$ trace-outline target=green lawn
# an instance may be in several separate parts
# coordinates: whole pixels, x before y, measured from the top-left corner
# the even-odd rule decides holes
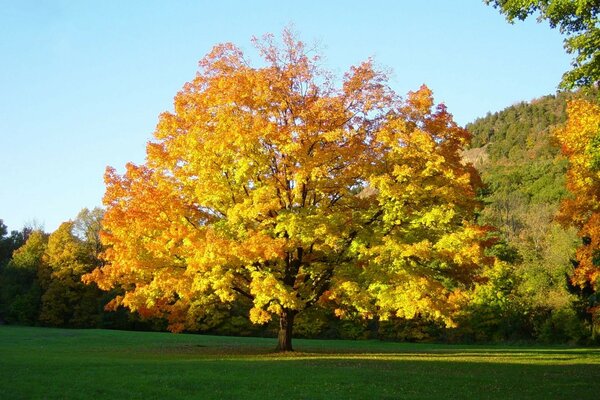
[[[275,354],[271,352],[275,345],[275,339],[223,337],[95,330],[70,330],[0,326],[0,399],[287,399],[526,399],[600,399],[600,348],[425,345],[364,341],[295,340],[296,354]]]

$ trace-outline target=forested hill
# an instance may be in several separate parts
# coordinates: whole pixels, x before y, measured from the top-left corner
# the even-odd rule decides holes
[[[562,92],[555,95],[549,95],[527,102],[523,102],[513,105],[493,114],[489,113],[484,118],[479,118],[465,127],[473,134],[471,148],[481,147],[488,145],[487,151],[490,159],[493,163],[510,160],[511,163],[516,161],[529,160],[537,158],[553,158],[558,153],[558,149],[551,145],[550,127],[563,123],[566,119],[566,102],[575,96],[571,92]]]
[[[560,202],[567,194],[565,183],[567,160],[561,153],[553,134],[554,130],[566,121],[567,101],[583,94],[563,92],[514,105],[466,125],[472,136],[471,148],[464,153],[464,157],[475,164],[481,174],[485,187],[481,195],[484,206],[479,216],[479,222],[494,226],[500,233],[501,241],[494,253],[506,262],[506,270],[500,271],[490,280],[496,294],[485,301],[500,302],[493,314],[502,315],[503,321],[496,326],[493,336],[504,330],[505,324],[519,326],[524,335],[543,337],[546,329],[554,335],[558,331],[547,327],[561,325],[561,329],[572,329],[577,314],[583,317],[585,307],[577,305],[581,298],[569,292],[566,278],[572,271],[571,260],[578,240],[573,229],[565,229],[555,222],[555,216]],[[486,329],[494,318],[480,320],[482,326],[475,326],[476,330]],[[558,316],[564,319],[561,323],[552,320]]]
[[[552,223],[560,201],[566,196],[565,175],[567,168],[567,160],[561,153],[553,134],[554,130],[566,121],[566,109],[568,101],[583,94],[568,92],[561,92],[555,95],[549,95],[527,102],[518,103],[503,110],[478,119],[465,127],[472,133],[471,148],[465,152],[464,157],[475,164],[481,174],[485,187],[481,197],[485,205],[480,215],[480,222],[498,228],[509,246],[518,250],[517,259],[544,262],[542,247],[550,246],[548,235],[551,230],[561,230]],[[561,234],[561,240],[568,239]],[[565,273],[565,266],[559,269]]]
[[[551,95],[510,106],[502,111],[490,114],[465,126],[473,135],[470,150],[465,153],[465,157],[474,163],[480,171],[489,191],[488,198],[499,192],[512,195],[514,202],[555,205],[566,193],[564,185],[564,177],[566,169],[566,161],[561,155],[552,133],[553,129],[566,121],[566,103],[576,95],[567,91],[555,95]],[[503,223],[494,218],[490,222],[501,228]]]
[[[485,148],[485,157],[489,160],[491,165],[499,164],[507,165],[534,160],[555,158],[560,152],[553,138],[552,131],[554,127],[566,122],[566,107],[569,100],[582,97],[592,99],[597,98],[600,93],[598,90],[589,89],[584,93],[560,92],[555,95],[549,95],[526,102],[522,102],[508,107],[501,111],[488,114],[465,126],[472,133],[471,149],[476,150],[472,153],[478,154],[477,149]]]
[[[600,92],[591,89],[583,93],[563,92],[516,104],[494,113],[478,119],[466,126],[472,135],[471,149],[465,151],[464,157],[475,165],[481,173],[488,190],[487,199],[495,193],[512,193],[514,197],[518,197],[520,202],[555,206],[566,194],[565,184],[566,160],[561,154],[552,131],[567,120],[566,109],[568,101],[577,97],[596,98]]]

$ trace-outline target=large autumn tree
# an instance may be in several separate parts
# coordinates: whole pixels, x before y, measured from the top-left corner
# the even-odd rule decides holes
[[[280,323],[278,350],[290,350],[294,316],[317,303],[333,305],[338,315],[352,313],[367,317],[412,317],[418,314],[449,321],[454,306],[460,302],[473,274],[486,259],[481,252],[484,230],[474,224],[474,186],[479,180],[473,168],[461,162],[460,152],[470,136],[455,124],[443,105],[434,105],[431,92],[425,85],[402,100],[388,87],[385,75],[369,60],[351,68],[339,82],[332,77],[292,34],[285,30],[281,47],[269,35],[255,41],[264,63],[253,68],[240,49],[229,43],[216,46],[200,63],[200,72],[175,97],[174,111],[162,114],[143,165],[128,164],[124,175],[107,168],[103,241],[106,264],[85,277],[105,289],[121,287],[125,294],[114,299],[113,306],[123,305],[144,315],[167,315],[171,331],[193,328],[202,317],[216,310],[219,303],[232,303],[242,296],[253,303],[248,317],[255,323],[266,323],[275,315]]]

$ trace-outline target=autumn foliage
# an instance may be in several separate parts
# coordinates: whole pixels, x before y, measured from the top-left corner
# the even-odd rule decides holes
[[[565,222],[571,223],[579,228],[579,235],[582,239],[582,244],[577,251],[577,267],[572,278],[573,282],[581,286],[589,283],[597,292],[600,288],[600,106],[591,102],[582,100],[574,100],[568,106],[569,119],[565,127],[557,132],[557,136],[561,143],[563,152],[568,157],[570,166],[567,176],[568,182],[568,188],[573,196],[562,203],[560,218]]]
[[[201,61],[198,75],[175,96],[174,111],[162,113],[143,165],[128,164],[124,175],[107,168],[103,241],[105,265],[84,277],[106,290],[119,286],[124,292],[112,301],[145,315],[168,317],[173,332],[191,328],[221,305],[245,298],[253,304],[248,316],[255,323],[264,323],[276,316],[280,323],[279,349],[290,350],[294,316],[317,303],[332,306],[340,317],[350,314],[378,318],[426,316],[451,323],[451,316],[479,267],[488,261],[483,254],[484,229],[474,224],[475,188],[479,181],[474,168],[461,162],[460,152],[470,139],[466,131],[455,124],[443,105],[434,105],[431,91],[425,85],[402,100],[388,87],[386,77],[370,60],[353,67],[338,81],[320,67],[319,60],[286,30],[281,47],[270,36],[254,41],[263,59],[262,66],[253,68],[240,49],[231,44],[218,45]]]

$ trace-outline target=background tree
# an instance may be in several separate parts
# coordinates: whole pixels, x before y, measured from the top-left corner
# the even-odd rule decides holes
[[[14,299],[12,296],[20,296],[22,291],[18,289],[23,280],[17,275],[24,275],[14,270],[14,266],[8,267],[14,251],[19,248],[25,243],[32,231],[28,228],[25,228],[21,231],[12,231],[9,236],[7,226],[0,219],[0,323],[4,322],[8,314],[13,314],[8,316],[8,320],[14,319],[14,314],[11,310]]]
[[[32,231],[28,226],[19,231],[14,230],[8,233],[8,228],[0,218],[0,275],[2,270],[8,263],[12,257],[13,252],[24,244]]]
[[[52,326],[91,327],[99,326],[101,318],[102,307],[100,303],[102,297],[96,285],[84,285],[81,281],[81,276],[95,268],[99,265],[94,253],[95,249],[94,243],[90,243],[81,239],[74,234],[76,223],[69,221],[60,225],[58,229],[49,236],[48,243],[43,259],[48,271],[42,283],[44,292],[41,298],[41,307],[39,319],[42,324]],[[86,210],[79,215],[89,216],[90,211]],[[84,227],[85,221],[77,220]]]
[[[104,216],[104,210],[99,207],[95,207],[94,209],[90,210],[86,208],[82,209],[73,221],[72,234],[80,240],[84,245],[88,264],[94,264],[96,267],[101,265],[100,253],[101,255],[103,248],[100,238],[100,234],[102,227],[102,220]]]
[[[10,323],[17,323],[33,325],[37,322],[38,317],[42,290],[38,276],[38,272],[42,264],[42,258],[47,246],[47,236],[43,231],[36,230],[29,234],[27,241],[14,252],[10,261],[0,276],[0,312],[4,320]]]
[[[8,262],[12,256],[12,252],[14,251],[14,247],[10,239],[7,235],[8,233],[7,227],[0,218],[0,271]]]
[[[144,315],[168,315],[171,330],[192,329],[220,303],[233,303],[241,296],[252,302],[249,318],[259,324],[278,316],[279,324],[278,350],[290,350],[294,316],[318,304],[335,306],[339,315],[353,313],[366,317],[413,317],[419,313],[447,321],[477,268],[487,260],[482,253],[483,229],[473,224],[475,204],[473,185],[479,180],[473,168],[462,163],[459,152],[469,139],[468,133],[455,124],[443,105],[434,106],[430,90],[423,86],[402,102],[387,85],[385,75],[375,69],[371,60],[351,68],[337,89],[329,73],[320,69],[317,57],[308,55],[303,44],[285,31],[280,49],[269,35],[256,43],[265,64],[260,68],[251,67],[240,50],[231,44],[218,45],[200,63],[201,71],[175,98],[175,112],[162,114],[144,165],[129,165],[122,177],[113,169],[107,169],[103,242],[108,247],[104,255],[107,264],[84,277],[104,289],[120,287],[125,291],[111,305],[123,305]]]
[[[573,196],[563,201],[561,205],[561,220],[577,227],[583,244],[578,248],[576,256],[577,264],[572,280],[574,284],[584,287],[589,284],[597,293],[600,288],[600,106],[589,101],[579,100],[570,103],[568,108],[569,120],[563,129],[559,130],[556,134],[562,145],[563,153],[569,158],[568,183],[568,188]],[[594,316],[599,314],[597,300],[590,310]]]
[[[576,86],[591,86],[600,81],[600,23],[598,16],[600,9],[600,2],[593,0],[484,0],[486,4],[491,4],[505,14],[508,21],[512,23],[516,19],[524,20],[532,14],[539,13],[538,21],[548,20],[552,28],[558,27],[567,37],[564,41],[564,47],[569,54],[575,54],[572,64],[573,69],[564,74],[561,86],[565,88],[572,88]]]

